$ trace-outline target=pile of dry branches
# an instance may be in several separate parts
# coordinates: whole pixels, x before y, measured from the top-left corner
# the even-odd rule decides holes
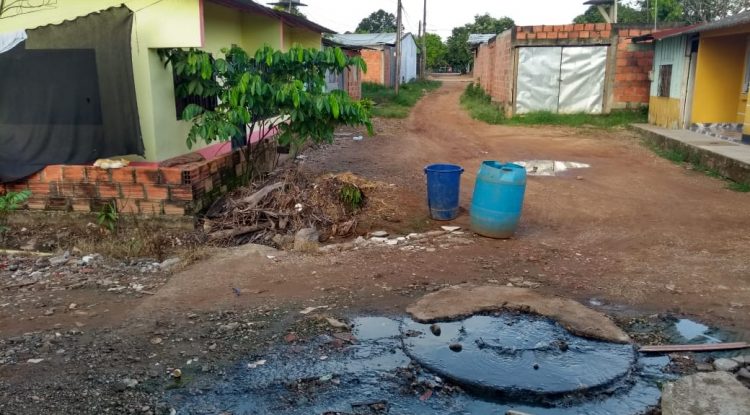
[[[379,186],[349,173],[312,178],[293,168],[283,172],[263,185],[243,188],[237,190],[218,200],[205,214],[204,229],[211,241],[228,245],[249,243],[272,244],[276,235],[293,235],[300,229],[313,227],[319,230],[324,240],[336,236],[346,236],[353,233],[357,225],[356,217],[366,202],[365,194]],[[353,201],[347,195],[360,195],[359,199]]]

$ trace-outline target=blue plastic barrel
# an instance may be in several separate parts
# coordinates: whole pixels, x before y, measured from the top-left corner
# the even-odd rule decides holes
[[[456,218],[459,210],[460,178],[464,170],[461,166],[450,164],[433,164],[428,166],[424,169],[427,179],[427,192],[430,215],[434,220],[448,221]]]
[[[472,230],[478,234],[493,238],[510,238],[515,232],[521,215],[526,187],[526,169],[520,165],[509,163],[505,164],[497,161],[484,161],[477,176],[470,213]]]

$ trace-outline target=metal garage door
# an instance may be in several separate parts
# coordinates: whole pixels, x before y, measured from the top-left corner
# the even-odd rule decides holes
[[[548,111],[564,113],[602,113],[603,96],[608,46],[591,46],[589,47],[527,47],[519,49],[519,59],[517,83],[516,112],[520,114],[538,111]]]

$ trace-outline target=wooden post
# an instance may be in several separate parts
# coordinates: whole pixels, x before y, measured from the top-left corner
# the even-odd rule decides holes
[[[401,47],[402,25],[402,4],[401,0],[398,0],[397,20],[396,49],[396,72],[395,93],[398,94],[401,80],[401,54],[402,52]]]
[[[423,27],[422,34],[422,52],[423,58],[421,62],[421,73],[423,79],[427,79],[426,67],[427,51],[426,34],[427,36],[427,19],[426,21],[427,11],[426,7],[427,5],[427,0],[424,0],[423,18],[422,23]]]

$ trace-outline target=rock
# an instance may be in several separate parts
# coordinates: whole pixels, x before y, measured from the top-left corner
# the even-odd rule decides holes
[[[175,379],[180,379],[182,376],[182,371],[178,368],[176,369],[175,369],[170,372],[170,376]]]
[[[82,257],[81,260],[82,264],[85,265],[90,265],[100,257],[98,254],[93,254],[95,255],[87,255]]]
[[[55,311],[54,308],[47,309],[44,313],[45,316],[50,316],[54,315]]]
[[[50,258],[48,263],[52,266],[60,266],[66,264],[70,259],[70,254],[67,250],[63,255],[55,257]]]
[[[154,345],[158,345],[162,343],[163,341],[164,340],[160,337],[155,337],[151,339],[150,338],[150,343]]]
[[[441,226],[442,229],[447,232],[453,232],[457,231],[461,229],[461,227],[457,226]]]
[[[454,352],[461,352],[462,350],[462,345],[459,343],[452,343],[449,345],[449,349]]]
[[[396,245],[400,242],[396,239],[390,239],[386,241],[386,244],[391,246]]]
[[[135,388],[138,384],[139,383],[137,380],[129,378],[126,378],[122,380],[123,385],[127,388],[131,388],[129,389]]]
[[[630,337],[618,327],[605,315],[597,311],[590,309],[575,301],[552,296],[546,296],[529,289],[488,285],[482,286],[466,284],[449,287],[427,295],[408,307],[407,311],[416,322],[431,323],[438,321],[453,321],[476,314],[502,310],[532,313],[548,317],[558,322],[572,333],[583,337],[620,343],[629,343]]]
[[[750,382],[750,371],[746,368],[741,368],[737,373],[737,378],[741,380],[743,380],[747,382]]]
[[[731,359],[737,362],[741,365],[750,365],[750,355],[740,355],[742,356],[736,356]]]
[[[382,231],[376,231],[371,233],[370,235],[374,237],[384,238],[385,237],[389,236],[389,233],[381,230]]]
[[[17,271],[19,267],[18,264],[11,264],[8,266],[8,270],[12,272],[13,272]]]
[[[308,251],[315,251],[319,248],[320,242],[319,243],[320,235],[317,229],[313,228],[305,228],[300,230],[295,234],[294,245],[294,249],[297,251],[307,252]]]
[[[388,242],[388,238],[384,237],[372,237],[369,239],[371,242],[380,243],[386,243]]]
[[[430,326],[430,330],[434,336],[439,336],[441,335],[441,329],[439,325],[437,324],[433,324]]]
[[[219,330],[224,332],[233,331],[237,329],[240,325],[240,323],[238,322],[233,322],[219,326]]]
[[[330,326],[334,327],[335,328],[349,328],[349,325],[336,319],[332,318],[326,318],[326,320]]]
[[[178,265],[181,261],[182,260],[178,257],[175,257],[164,260],[163,262],[159,263],[159,267],[160,269],[165,271],[170,269]]]
[[[740,366],[740,364],[734,360],[725,358],[721,358],[714,360],[713,365],[717,371],[732,372],[736,371]]]
[[[699,362],[697,363],[696,364],[696,370],[699,372],[710,372],[714,371],[714,367],[712,364],[703,362]]]
[[[661,409],[663,415],[685,415],[700,414],[723,415],[738,415],[747,414],[750,407],[750,391],[730,374],[725,372],[711,372],[694,374],[666,384],[663,386]]]
[[[45,360],[41,358],[31,358],[33,359],[28,359],[27,362],[32,364],[36,364],[40,363]]]
[[[295,342],[299,339],[297,335],[294,333],[288,333],[288,334],[284,336],[284,341],[287,343],[291,343]]]

